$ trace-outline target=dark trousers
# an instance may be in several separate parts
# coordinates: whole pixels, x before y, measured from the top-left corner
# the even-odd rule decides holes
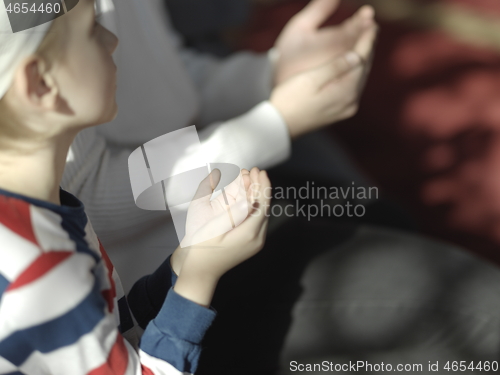
[[[219,315],[207,334],[198,374],[281,374],[296,373],[290,363],[300,364],[328,362],[334,365],[362,361],[372,364],[391,364],[395,369],[398,364],[421,364],[423,370],[414,373],[437,373],[428,371],[429,361],[433,364],[439,361],[439,373],[446,373],[443,369],[447,361],[492,361],[500,359],[500,270],[455,247],[397,231],[351,224],[334,224],[328,221],[292,219],[270,235],[263,251],[221,278],[213,303]],[[373,373],[362,367],[357,373]]]

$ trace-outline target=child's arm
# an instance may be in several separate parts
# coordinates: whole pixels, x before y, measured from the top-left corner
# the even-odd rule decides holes
[[[106,271],[103,260],[90,252],[63,251],[38,254],[27,266],[25,272],[8,282],[0,300],[0,373],[22,373],[28,375],[44,373],[81,375],[118,374],[176,375],[195,372],[201,349],[199,344],[215,316],[215,311],[201,306],[209,303],[218,278],[226,271],[255,253],[262,247],[266,225],[265,215],[261,213],[249,218],[234,230],[206,243],[214,251],[206,252],[207,248],[191,247],[184,259],[175,291],[171,289],[158,314],[146,328],[138,352],[118,332],[115,306],[102,296],[108,289]],[[21,248],[15,250],[20,259],[38,250],[27,244],[26,255]],[[262,173],[263,186],[268,186],[267,177]],[[265,199],[259,198],[259,205],[265,206]]]
[[[194,372],[198,361],[201,339],[215,316],[214,312],[186,299],[171,290],[157,318],[147,328],[138,352],[120,334],[116,317],[116,306],[102,296],[108,290],[106,270],[102,259],[89,252],[61,251],[39,254],[28,266],[24,272],[7,284],[0,300],[0,373],[21,373],[26,375],[53,374],[91,375],[108,374],[119,374],[176,375]],[[22,260],[22,249],[17,249]]]
[[[141,328],[145,329],[151,320],[155,318],[162,307],[168,293],[177,280],[177,276],[171,267],[171,256],[169,256],[159,268],[152,274],[143,277],[135,283],[128,295],[127,298],[130,309],[135,319]]]
[[[128,296],[129,305],[139,325],[143,328],[157,315],[166,297],[168,291],[175,283],[188,253],[196,251],[189,248],[179,248],[152,274],[144,277],[135,284]],[[206,190],[200,196],[205,196],[206,202],[201,199],[197,201],[197,205],[190,206],[188,219],[191,218],[192,223],[188,223],[187,233],[199,230],[208,224],[209,218],[216,216],[227,208],[221,208],[226,203],[222,195],[212,201],[208,200],[214,189],[218,185],[220,177],[220,172],[216,170],[201,185],[199,190]],[[245,199],[251,200],[253,195],[265,197],[270,195],[270,183],[264,173],[255,169],[250,172],[243,170],[239,178],[225,189],[226,198],[229,204],[233,205]],[[231,236],[240,236],[245,235],[246,229],[235,228]],[[264,214],[265,207],[270,199],[265,199],[262,207],[251,214],[254,215],[259,213]],[[213,276],[211,276],[212,282],[207,283],[200,280],[204,288],[213,283]],[[264,184],[259,183],[260,174],[265,180]],[[182,278],[180,288],[185,282]],[[199,280],[201,274],[195,276]],[[262,194],[257,190],[262,188]],[[199,218],[205,216],[205,221]],[[259,237],[262,242],[264,237]],[[192,216],[194,208],[196,212]],[[205,245],[201,243],[198,247]],[[209,233],[212,228],[208,228]]]
[[[252,210],[243,223],[234,229],[222,235],[185,249],[179,249],[173,257],[172,264],[179,276],[173,289],[169,293],[157,317],[150,322],[142,338],[141,347],[143,351],[155,357],[165,356],[170,345],[175,344],[171,337],[182,337],[182,341],[177,343],[176,348],[181,343],[188,359],[192,360],[190,371],[195,371],[200,350],[199,345],[215,314],[212,310],[206,308],[210,303],[219,279],[223,274],[257,253],[263,247],[268,222],[266,209],[269,205],[269,195],[270,183],[266,173],[255,168],[249,173],[245,170],[243,176],[248,195],[242,198],[254,201]],[[217,184],[208,177],[200,186],[199,191],[209,186],[208,192],[212,191]],[[210,218],[200,230],[207,228],[213,230],[220,223]],[[196,218],[197,209],[204,209],[199,204],[189,208]],[[182,366],[175,357],[167,360],[178,368]],[[209,199],[210,194],[201,194]]]

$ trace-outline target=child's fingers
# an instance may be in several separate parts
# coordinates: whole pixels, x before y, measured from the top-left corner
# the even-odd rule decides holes
[[[245,188],[246,198],[249,205],[251,205],[252,201],[251,202],[252,196],[251,187],[251,182],[249,174],[247,175],[243,175],[243,181]]]
[[[260,188],[259,183],[259,176],[260,170],[255,167],[250,171],[250,175],[249,173],[251,183],[250,188],[250,202],[254,202],[258,194]]]
[[[260,170],[256,167],[254,167],[250,172],[250,178],[252,183],[254,183],[258,184]]]
[[[270,187],[271,185],[271,183],[267,173],[267,171],[263,170],[259,172],[259,182],[261,185],[265,185],[266,187]]]
[[[248,191],[251,186],[251,180],[249,174],[245,174],[247,175],[242,175],[243,182],[245,189],[245,191]]]
[[[219,182],[221,177],[221,173],[219,169],[215,169],[203,180],[202,180],[192,201],[201,199],[209,201],[215,188]]]
[[[242,169],[239,175],[229,185],[224,188],[225,197],[219,198],[226,200],[227,198],[227,203],[230,205],[241,199],[248,199],[248,190],[251,184],[250,180],[249,171],[245,169]]]
[[[251,184],[250,173],[248,170],[244,169],[242,169],[241,172],[241,174],[243,181],[245,189],[245,191],[249,191],[248,190]]]
[[[242,231],[248,233],[252,235],[252,237],[257,237],[260,233],[263,226],[266,220],[266,208],[261,205],[259,201],[255,201],[251,208],[251,214],[247,218],[238,228]]]
[[[208,177],[210,182],[210,187],[212,191],[215,190],[215,189],[219,183],[221,178],[221,171],[218,169],[214,169],[209,175]]]
[[[240,173],[234,181],[233,181],[227,186],[224,189],[229,204],[234,203],[235,200],[246,198],[246,189],[244,188],[243,177]]]
[[[269,206],[271,200],[272,194],[271,187],[271,183],[266,171],[261,171],[259,175],[259,181],[261,193],[260,195],[261,201],[261,203],[267,207]]]
[[[263,238],[265,238],[267,234],[268,224],[269,224],[269,220],[264,220],[263,224],[261,225],[260,230],[258,236],[258,237]]]
[[[268,212],[271,195],[271,184],[266,172],[262,171],[257,176],[259,183],[259,188],[256,194],[256,199],[250,215],[246,221],[242,225],[242,230],[249,231],[256,235],[260,234],[263,226],[267,225]]]

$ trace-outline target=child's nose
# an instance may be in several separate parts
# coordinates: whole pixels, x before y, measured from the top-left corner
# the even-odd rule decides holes
[[[103,27],[102,26],[104,35],[103,37],[106,46],[110,54],[114,53],[119,43],[119,40],[117,36],[105,27]]]

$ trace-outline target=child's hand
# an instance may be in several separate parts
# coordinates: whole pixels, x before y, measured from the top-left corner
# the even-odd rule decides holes
[[[177,249],[172,258],[172,265],[175,272],[180,275],[175,287],[176,292],[202,305],[209,305],[216,285],[220,277],[228,271],[257,253],[262,249],[265,239],[268,221],[267,212],[270,201],[270,182],[265,171],[260,171],[256,167],[250,172],[243,170],[241,177],[245,192],[244,203],[251,202],[251,211],[237,227],[221,235],[190,247]],[[197,204],[190,207],[188,215],[188,227],[190,219],[196,216],[197,208],[207,220],[203,223],[202,219],[193,220],[198,231],[193,236],[201,235],[203,237],[211,233],[217,233],[225,224],[225,215],[218,215],[217,203],[211,212],[207,204],[199,200]],[[226,195],[229,201],[233,201],[233,206],[241,204],[241,194],[235,186],[229,186]],[[213,178],[218,176],[216,172],[210,183],[210,176],[200,184],[201,197],[207,195],[207,185],[213,191],[218,182]]]
[[[216,199],[211,200],[212,195],[221,178],[221,172],[216,168],[201,182],[188,210],[185,236],[181,243],[182,248],[191,246],[222,234],[232,229],[242,223],[247,217],[249,212],[250,188],[251,183],[250,178],[250,173],[246,170],[242,170],[238,177],[232,183],[222,190],[222,193]]]
[[[249,212],[248,208],[251,204],[250,199],[250,172],[243,169],[237,179],[224,189],[224,194],[220,194],[217,198],[211,200],[212,195],[214,190],[220,181],[221,175],[219,170],[215,169],[201,182],[188,210],[186,224],[186,233],[179,247],[174,253],[171,259],[172,269],[178,276],[191,245],[200,243],[227,232],[240,223],[247,217]]]

